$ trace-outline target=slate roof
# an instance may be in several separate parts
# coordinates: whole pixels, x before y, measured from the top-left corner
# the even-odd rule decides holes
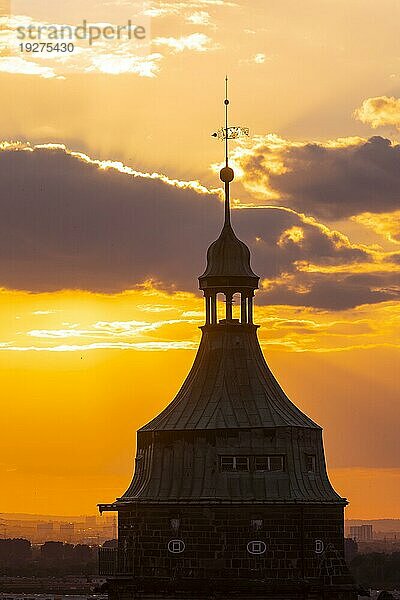
[[[227,428],[279,427],[284,426],[314,428],[320,428],[296,407],[285,394],[266,363],[257,337],[255,325],[245,325],[233,322],[205,326],[199,349],[193,365],[185,381],[175,398],[160,414],[139,430],[142,431],[216,429]]]

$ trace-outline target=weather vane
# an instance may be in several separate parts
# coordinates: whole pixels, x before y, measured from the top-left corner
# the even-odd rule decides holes
[[[244,127],[232,126],[228,126],[228,107],[229,103],[228,94],[228,79],[226,76],[225,81],[225,98],[224,102],[225,106],[225,127],[220,128],[218,131],[213,133],[212,136],[222,140],[225,142],[225,165],[220,172],[220,180],[224,183],[225,191],[225,224],[230,225],[230,197],[229,184],[234,180],[234,172],[232,168],[228,166],[228,158],[229,154],[228,141],[231,139],[236,139],[249,135],[249,129]]]
[[[225,127],[222,127],[217,131],[212,134],[212,136],[224,141],[225,141],[225,163],[228,167],[228,140],[233,139],[237,139],[245,136],[249,136],[249,128],[245,127],[233,126],[228,126],[228,107],[229,103],[228,94],[228,79],[226,76],[225,81],[225,98],[224,102],[225,106]]]

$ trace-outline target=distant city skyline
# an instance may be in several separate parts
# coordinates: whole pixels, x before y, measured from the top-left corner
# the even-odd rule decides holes
[[[33,515],[21,515],[15,514],[4,516],[0,513],[0,539],[17,538],[25,538],[36,544],[41,544],[47,541],[60,541],[68,543],[85,543],[98,545],[116,537],[116,518],[112,515],[83,515],[76,517],[67,516]]]

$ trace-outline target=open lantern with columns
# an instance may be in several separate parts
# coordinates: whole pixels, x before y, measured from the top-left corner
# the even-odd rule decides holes
[[[253,324],[253,306],[254,292],[258,285],[259,278],[252,270],[250,264],[250,252],[246,245],[237,238],[229,222],[225,222],[224,226],[219,237],[210,247],[207,254],[207,266],[205,272],[199,278],[199,287],[204,292],[206,311],[206,324],[217,324],[217,297],[220,292],[225,296],[226,308],[225,320],[228,322],[233,321],[232,309],[233,297],[236,293],[240,293],[240,323],[245,324]]]

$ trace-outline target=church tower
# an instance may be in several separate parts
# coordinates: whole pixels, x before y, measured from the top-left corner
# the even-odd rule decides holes
[[[236,235],[231,224],[229,187],[235,175],[228,164],[228,140],[239,135],[241,129],[228,126],[228,98],[225,102],[225,126],[220,133],[225,142],[225,165],[219,173],[225,189],[224,224],[217,240],[208,248],[206,269],[198,280],[205,299],[205,322],[198,351],[191,370],[175,398],[161,413],[138,431],[134,478],[126,492],[112,504],[99,504],[100,511],[118,511],[118,547],[100,549],[100,573],[108,576],[110,600],[222,598],[285,600],[355,600],[357,594],[344,560],[344,508],[348,502],[336,493],[329,481],[326,469],[321,428],[289,400],[266,363],[257,336],[257,326],[253,322],[253,301],[259,278],[252,270],[249,249]],[[240,319],[232,318],[233,295],[240,298]],[[226,300],[223,318],[218,318],[217,303],[218,294]]]

